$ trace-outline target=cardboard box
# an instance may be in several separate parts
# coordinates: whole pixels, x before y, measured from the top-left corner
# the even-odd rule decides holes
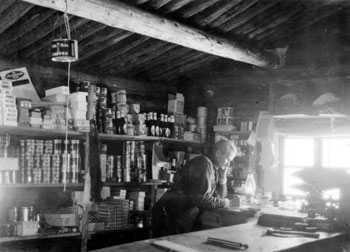
[[[217,125],[233,125],[234,121],[234,119],[229,117],[225,117],[227,118],[217,118]]]
[[[0,158],[0,171],[14,171],[19,170],[19,162],[18,158]]]
[[[45,91],[45,95],[46,97],[57,94],[63,95],[67,95],[71,94],[69,92],[69,88],[66,86],[60,86],[58,87],[46,90]]]
[[[20,222],[17,222],[16,229],[17,236],[29,236],[36,235],[38,231],[39,227],[39,222],[37,221],[24,221]]]
[[[43,101],[54,102],[67,102],[68,96],[69,95],[57,94],[52,94],[54,95],[50,95],[42,98]]]
[[[184,101],[183,101],[176,99],[174,100],[168,100],[168,113],[174,113],[183,114],[184,112]]]
[[[184,134],[184,140],[189,141],[196,141],[200,142],[201,140],[200,134],[188,131],[185,131]]]
[[[231,125],[214,125],[214,129],[212,129],[216,132],[230,132],[235,130],[236,128],[235,126]]]
[[[66,214],[44,214],[45,220],[47,224],[54,226],[64,227],[70,226],[72,227],[79,226],[78,221],[79,219],[77,214],[73,213],[68,213]]]

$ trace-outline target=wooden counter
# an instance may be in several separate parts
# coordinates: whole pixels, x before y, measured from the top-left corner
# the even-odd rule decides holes
[[[167,240],[180,245],[203,252],[233,251],[234,250],[211,245],[206,243],[207,237],[212,237],[248,244],[249,248],[244,251],[251,252],[274,252],[278,251],[289,252],[309,252],[330,251],[335,252],[342,251],[342,246],[349,240],[347,234],[343,233],[335,233],[317,232],[321,235],[319,239],[302,237],[287,237],[265,236],[266,228],[258,225],[254,222],[247,223],[231,226],[178,235],[171,236],[155,239],[145,240],[97,250],[93,250],[96,252],[136,252],[134,251],[144,252],[167,251],[151,244],[155,240]]]

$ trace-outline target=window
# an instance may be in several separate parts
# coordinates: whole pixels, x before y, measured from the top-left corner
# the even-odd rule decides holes
[[[343,139],[336,138],[333,138],[329,139],[323,139],[322,143],[322,166],[326,168],[350,168],[350,138],[341,138]]]
[[[333,188],[339,186],[338,180],[344,179],[343,183],[347,182],[347,178],[343,176],[349,175],[345,172],[350,169],[350,137],[344,138],[307,138],[287,137],[283,139],[282,164],[281,163],[282,194],[286,196],[297,196],[304,195],[306,191],[315,189],[322,192],[322,197],[327,196],[331,198],[335,198],[339,197],[339,188]],[[349,182],[350,184],[350,175]]]
[[[314,163],[314,147],[315,143],[314,139],[310,138],[285,138],[284,142],[283,163],[283,194],[288,196],[293,195],[304,195],[304,191],[302,187],[304,183],[302,179],[297,176],[296,174],[304,169],[313,167]]]

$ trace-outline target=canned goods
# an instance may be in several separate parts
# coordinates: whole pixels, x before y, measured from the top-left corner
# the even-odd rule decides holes
[[[127,101],[126,94],[126,90],[121,90],[117,91],[117,102],[120,103],[126,103]]]
[[[11,222],[15,222],[19,220],[18,212],[18,208],[16,207],[11,207],[9,208],[8,209],[8,221]]]
[[[19,220],[22,221],[29,221],[29,207],[21,207],[20,209],[20,213]]]

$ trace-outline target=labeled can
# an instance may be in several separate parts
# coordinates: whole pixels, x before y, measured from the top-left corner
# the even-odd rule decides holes
[[[29,207],[21,207],[20,209],[20,213],[19,220],[22,221],[29,221]]]

